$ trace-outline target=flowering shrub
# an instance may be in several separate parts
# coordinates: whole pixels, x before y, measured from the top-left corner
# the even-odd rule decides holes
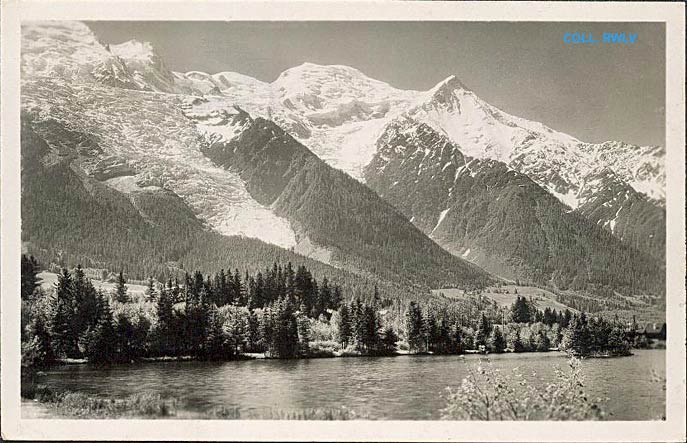
[[[447,402],[446,406],[442,411],[442,419],[449,420],[596,420],[604,418],[604,414],[599,405],[601,399],[593,401],[586,395],[579,360],[573,358],[569,362],[569,370],[556,369],[556,380],[542,388],[535,387],[515,368],[511,374],[505,374],[494,368],[489,361],[481,361],[476,370],[471,370],[457,390],[448,389]]]

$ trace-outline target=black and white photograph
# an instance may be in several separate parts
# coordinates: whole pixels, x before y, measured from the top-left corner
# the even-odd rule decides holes
[[[672,311],[680,329],[671,329],[669,300],[684,304],[684,263],[671,287],[666,268],[684,258],[684,213],[675,215],[683,236],[672,260],[667,252],[670,200],[684,203],[684,190],[668,187],[669,158],[667,137],[668,38],[666,22],[597,21],[315,20],[101,20],[21,20],[16,146],[2,145],[16,151],[19,185],[2,193],[16,193],[20,254],[2,262],[3,281],[12,272],[17,293],[1,292],[17,305],[19,420],[70,420],[248,422],[428,422],[547,421],[666,422],[670,402],[668,345],[675,330],[684,349],[684,312]]]

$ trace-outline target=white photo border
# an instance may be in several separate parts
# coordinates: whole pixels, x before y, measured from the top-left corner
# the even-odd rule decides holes
[[[685,295],[685,24],[684,5],[679,2],[489,2],[281,1],[123,1],[11,0],[1,4],[1,76],[2,86],[0,142],[1,238],[1,371],[2,437],[6,439],[39,440],[140,440],[325,441],[592,441],[596,442],[685,441]],[[19,259],[21,251],[20,191],[20,22],[33,20],[226,21],[533,21],[560,22],[664,22],[666,34],[666,138],[667,284],[666,421],[546,422],[359,421],[347,422],[240,420],[29,420],[21,418],[20,408]]]

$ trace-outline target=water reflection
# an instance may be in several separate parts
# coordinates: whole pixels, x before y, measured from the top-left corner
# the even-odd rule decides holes
[[[158,392],[164,397],[172,397],[184,400],[184,408],[190,412],[204,412],[218,406],[237,408],[243,412],[272,409],[291,410],[311,408],[337,408],[344,406],[378,419],[437,419],[444,404],[443,395],[447,386],[458,386],[471,368],[478,364],[478,356],[402,356],[394,358],[351,358],[296,360],[260,360],[217,363],[209,362],[174,362],[146,363],[99,368],[82,365],[63,367],[48,371],[41,382],[55,388],[121,397],[145,390]],[[610,359],[591,359],[583,362],[587,391],[592,397],[610,397],[605,409],[613,420],[642,420],[657,419],[664,415],[665,392],[660,384],[651,381],[652,370],[665,377],[665,350],[639,350],[634,357]],[[517,367],[535,383],[544,384],[554,379],[556,367],[566,368],[566,357],[557,353],[539,353],[490,356],[493,365],[505,372]]]

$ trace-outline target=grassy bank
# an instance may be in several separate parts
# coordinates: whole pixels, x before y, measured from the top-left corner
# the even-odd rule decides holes
[[[286,410],[275,408],[260,410],[242,411],[237,407],[218,406],[203,412],[192,412],[185,408],[184,402],[174,398],[163,398],[158,394],[150,392],[138,393],[119,399],[77,392],[55,392],[39,385],[31,392],[22,392],[22,418],[61,418],[94,419],[136,418],[147,419],[199,419],[244,420],[248,419],[275,420],[343,420],[366,419],[367,416],[345,408],[332,409],[322,408],[312,408],[297,410]]]
[[[134,394],[122,399],[107,398],[78,392],[55,392],[39,384],[31,391],[23,390],[22,398],[37,402],[42,406],[40,415],[49,415],[55,418],[83,418],[88,419],[111,418],[162,418],[175,416],[177,409],[177,401],[173,399],[164,399],[158,394],[144,392]]]

